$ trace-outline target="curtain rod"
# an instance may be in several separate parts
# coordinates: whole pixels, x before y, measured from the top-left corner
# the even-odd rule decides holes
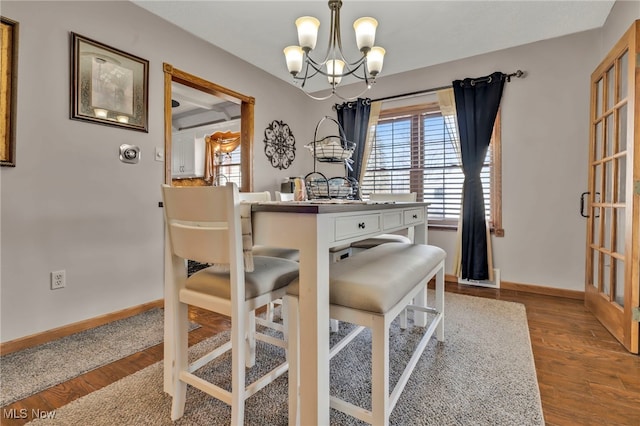
[[[407,97],[434,92],[440,90],[447,89],[452,87],[452,85],[447,85],[423,90],[385,97],[371,100],[371,102],[382,101]],[[511,81],[511,77],[521,78],[525,76],[524,72],[518,69],[516,72],[506,75],[506,81],[509,82]],[[472,80],[474,83],[479,82],[488,81],[490,77],[485,77]]]

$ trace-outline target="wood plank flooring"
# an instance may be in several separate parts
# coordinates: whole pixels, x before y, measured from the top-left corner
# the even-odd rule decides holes
[[[546,425],[613,425],[640,426],[640,357],[627,352],[584,307],[582,301],[515,291],[464,286],[447,282],[447,291],[476,296],[522,303],[526,306],[529,328]],[[159,344],[2,408],[0,423],[4,426],[22,425],[31,419],[32,410],[51,411],[161,360],[163,356],[163,346]],[[230,327],[229,319],[191,308],[190,313],[191,319],[203,326],[190,333],[190,344],[194,344]],[[14,413],[13,417],[19,417],[21,413],[27,413],[27,418],[22,419],[10,418],[10,413]]]

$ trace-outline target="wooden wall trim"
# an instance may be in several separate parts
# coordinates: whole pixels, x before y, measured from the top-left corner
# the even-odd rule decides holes
[[[9,341],[0,344],[0,354],[4,355],[41,344],[79,332],[93,328],[118,320],[129,317],[154,308],[164,306],[164,299],[154,301],[121,310],[67,325]]]
[[[584,300],[584,291],[580,291],[548,287],[536,285],[516,283],[502,280],[501,283],[501,289],[551,296],[580,300]],[[448,282],[455,283],[459,282],[456,276],[451,274],[446,274],[444,279]]]
[[[154,301],[122,310],[96,317],[28,336],[20,338],[0,344],[0,354],[4,355],[51,341],[63,337],[103,325],[113,321],[129,317],[148,310],[158,307],[163,307],[163,299]],[[561,289],[535,285],[517,283],[506,281],[501,281],[501,289],[559,297],[581,300],[584,300],[584,292],[580,291]],[[453,283],[457,283],[456,275],[446,274],[445,278],[447,282]]]
[[[584,291],[571,290],[526,284],[516,283],[505,281],[501,281],[501,288],[523,292],[566,298],[580,300],[584,300]]]

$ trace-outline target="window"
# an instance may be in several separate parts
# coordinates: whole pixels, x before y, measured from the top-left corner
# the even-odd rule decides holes
[[[218,184],[224,185],[229,182],[234,182],[239,188],[241,185],[241,148],[240,146],[229,154],[219,154],[216,160],[217,164],[215,167],[215,176],[219,176]]]
[[[393,193],[416,192],[418,200],[429,202],[429,227],[448,228],[456,229],[461,210],[462,188],[464,177],[459,156],[459,145],[457,129],[454,118],[441,115],[438,102],[408,107],[383,110],[377,123],[375,136],[373,140],[361,191],[365,199],[372,192],[389,192]],[[492,139],[481,174],[487,219],[498,237],[502,235],[501,223],[500,156],[500,114],[498,114]]]

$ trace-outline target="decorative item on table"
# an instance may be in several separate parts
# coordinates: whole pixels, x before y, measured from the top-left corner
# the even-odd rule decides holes
[[[305,176],[304,183],[306,188],[307,196],[309,200],[329,198],[329,189],[328,180],[325,175],[319,172],[311,172]]]
[[[295,178],[294,179],[294,200],[297,201],[304,201],[307,199],[307,195],[305,181],[304,179],[297,177]]]
[[[356,147],[355,143],[347,140],[343,129],[339,122],[330,117],[325,116],[317,123],[314,135],[314,141],[305,146],[311,151],[314,158],[314,170],[305,177],[305,182],[308,199],[330,199],[334,198],[347,199],[359,199],[358,183],[354,178],[336,177],[327,179],[325,175],[316,170],[316,161],[334,163],[344,163],[345,167],[345,171],[351,169],[350,162],[352,162],[351,157]],[[333,121],[339,129],[339,136],[328,136],[318,139],[318,130],[321,124],[327,120]]]
[[[350,177],[333,177],[328,180],[329,196],[330,198],[351,199],[357,199],[358,191],[358,182],[354,179]]]
[[[316,172],[311,172],[305,178],[305,183],[308,199],[357,199],[358,191],[358,183],[353,178],[347,177],[334,177],[327,179],[322,173]]]
[[[345,162],[345,166],[350,168],[349,161],[356,147],[355,143],[346,139],[345,133],[340,124],[333,118],[325,116],[317,123],[313,142],[305,145],[311,152],[315,159],[321,162],[329,162],[334,163]],[[339,135],[332,135],[318,138],[318,132],[320,125],[326,120],[332,121],[338,126]]]
[[[343,144],[340,138],[335,136],[328,136],[316,141],[312,142],[304,146],[309,149],[319,162],[341,162],[350,159],[355,149],[355,143],[347,141]]]

